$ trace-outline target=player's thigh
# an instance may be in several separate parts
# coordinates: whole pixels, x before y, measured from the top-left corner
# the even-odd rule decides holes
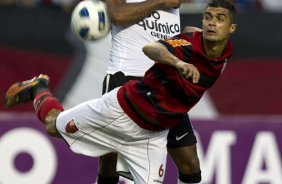
[[[167,139],[166,140],[167,135],[167,131],[162,131],[158,136],[154,137],[144,140],[137,141],[132,143],[129,143],[126,149],[121,153],[122,157],[123,165],[127,165],[128,168],[134,179],[134,182],[140,184],[145,184],[162,183],[164,179],[165,171],[166,167],[167,151],[166,147]]]
[[[183,117],[183,118],[175,127],[171,128],[170,128],[167,139],[168,139],[167,147],[170,148],[175,148],[187,146],[190,146],[197,143],[197,140],[193,129],[192,124],[188,115],[187,115]]]
[[[200,169],[199,160],[197,153],[197,149],[196,144],[197,142],[190,119],[189,120],[188,114],[176,127],[169,129],[167,149],[168,148],[169,153],[176,165],[178,169],[179,170],[184,173],[193,172],[194,172]]]
[[[115,143],[118,144],[118,139],[114,136],[117,134],[111,134],[112,130],[109,124],[119,124],[119,118],[125,115],[120,107],[116,98],[110,98],[111,95],[116,96],[116,93],[113,92],[103,96],[103,99],[97,99],[85,102],[75,107],[62,112],[57,118],[56,122],[56,126],[58,131],[63,137],[70,146],[71,149],[75,152],[80,153],[91,156],[99,156],[114,150],[113,142],[117,142]],[[117,131],[122,131],[122,127],[112,126],[117,127]]]
[[[94,129],[99,129],[99,131],[105,131],[110,128],[105,128],[110,124],[115,122],[121,117],[125,115],[119,104],[116,96],[118,88],[109,93],[105,94],[102,98],[90,100],[82,103],[72,108],[62,112],[58,116],[56,121],[56,125],[58,130],[64,133],[69,121],[74,120],[75,122],[79,122],[75,125],[80,128],[79,131],[89,132]]]

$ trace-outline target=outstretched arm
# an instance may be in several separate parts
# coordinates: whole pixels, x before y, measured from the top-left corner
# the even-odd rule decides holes
[[[169,52],[165,46],[158,42],[154,42],[148,44],[143,47],[143,52],[151,59],[159,63],[171,65],[177,68],[182,74],[184,76],[187,78],[192,78],[193,83],[197,83],[199,81],[200,75],[200,74],[197,68],[193,65],[185,62],[179,59],[175,56]]]
[[[128,25],[133,24],[145,18],[145,17],[150,15],[153,11],[163,9],[174,8],[178,8],[183,0],[148,0],[140,2],[132,3],[127,3],[126,0],[106,0],[108,10],[111,21],[116,25]]]

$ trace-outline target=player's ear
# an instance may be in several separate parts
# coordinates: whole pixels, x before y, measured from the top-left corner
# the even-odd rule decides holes
[[[230,34],[234,33],[235,32],[237,28],[237,24],[231,24],[230,27],[230,31],[229,29]]]

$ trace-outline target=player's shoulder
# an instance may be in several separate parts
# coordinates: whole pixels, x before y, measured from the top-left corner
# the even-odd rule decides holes
[[[199,32],[200,34],[203,30],[200,28],[192,26],[186,26],[185,28],[184,26],[183,33],[185,34],[193,38],[193,36],[196,35],[194,34]]]
[[[202,31],[198,32],[200,31],[197,31],[193,32],[186,32],[182,33],[182,36],[181,37],[192,43],[196,43],[198,44],[202,42],[201,39],[202,41]]]
[[[176,34],[173,38],[173,40],[184,40],[188,42],[192,43],[196,40],[195,39],[197,40],[195,36],[195,32],[184,32],[186,33],[181,33],[177,35]]]
[[[168,47],[174,47],[172,48],[181,47],[179,46],[184,47],[192,49],[192,45],[194,44],[199,45],[197,44],[201,43],[201,36],[202,34],[203,33],[195,31],[197,32],[184,32],[176,35],[168,39],[164,40],[159,40],[159,42]]]

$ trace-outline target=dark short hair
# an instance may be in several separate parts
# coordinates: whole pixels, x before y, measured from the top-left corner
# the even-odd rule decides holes
[[[209,7],[219,7],[227,9],[229,11],[231,23],[235,23],[236,21],[236,12],[237,14],[235,6],[233,2],[230,2],[230,0],[210,0],[207,5],[205,9],[207,9]]]

